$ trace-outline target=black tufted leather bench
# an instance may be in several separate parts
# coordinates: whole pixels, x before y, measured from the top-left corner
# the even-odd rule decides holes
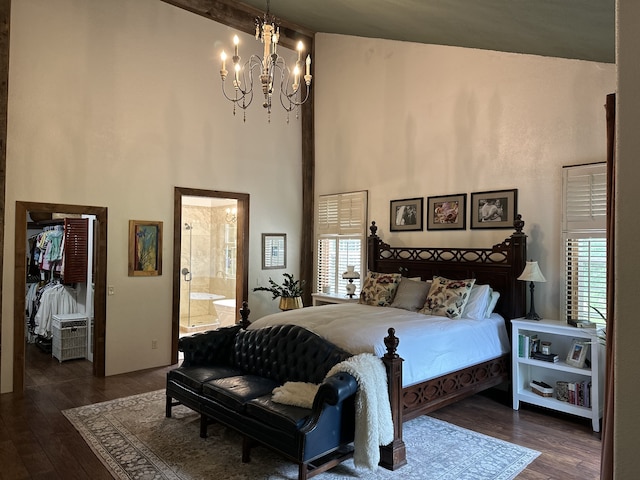
[[[334,365],[347,358],[350,354],[302,327],[290,324],[245,331],[238,326],[229,327],[181,338],[178,347],[185,354],[181,366],[168,372],[166,392],[166,416],[170,418],[172,406],[183,404],[201,414],[200,435],[206,437],[208,425],[213,422],[219,422],[236,430],[244,436],[242,462],[250,461],[250,449],[256,442],[268,446],[299,465],[299,479],[304,480],[330,468],[352,456],[352,444],[354,433],[354,397],[358,385],[351,375],[340,373],[325,379],[326,374]],[[287,381],[321,384],[311,409],[285,405],[273,402],[270,397],[273,389]]]

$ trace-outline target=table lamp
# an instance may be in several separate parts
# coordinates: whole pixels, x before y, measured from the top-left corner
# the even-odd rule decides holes
[[[348,279],[349,283],[346,286],[347,295],[351,298],[354,296],[356,287],[353,283],[353,279],[360,279],[360,274],[356,271],[354,266],[347,266],[347,271],[342,274],[342,279]]]
[[[526,281],[530,281],[530,294],[531,296],[529,313],[525,317],[526,319],[533,320],[539,320],[542,318],[535,312],[534,299],[534,282],[546,282],[546,280],[539,268],[537,261],[527,261],[525,268],[521,275],[518,278],[518,280]]]

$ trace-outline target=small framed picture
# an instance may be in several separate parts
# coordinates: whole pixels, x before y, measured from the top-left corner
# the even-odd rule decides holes
[[[281,269],[286,268],[286,234],[282,233],[262,233],[262,270],[277,269]]]
[[[567,355],[566,363],[571,366],[578,368],[583,368],[585,363],[589,343],[583,340],[576,340],[574,339],[572,343],[571,347]]]
[[[163,222],[159,221],[149,221],[129,220],[129,237],[128,276],[158,276],[162,274],[162,250]]]
[[[513,228],[517,210],[517,189],[481,192],[471,193],[471,229]]]
[[[411,198],[413,199],[394,200],[390,202],[390,231],[423,231],[423,198]]]
[[[466,229],[466,209],[467,193],[444,196],[438,196],[428,197],[427,205],[427,230],[441,230]]]

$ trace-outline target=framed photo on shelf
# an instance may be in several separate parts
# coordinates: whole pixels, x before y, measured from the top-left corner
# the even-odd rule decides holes
[[[578,368],[583,368],[585,363],[589,343],[583,340],[576,340],[574,339],[572,343],[571,347],[567,355],[566,362],[569,365]]]
[[[436,196],[428,197],[427,205],[427,230],[443,230],[466,229],[466,209],[467,193],[459,194],[444,196]]]
[[[129,220],[129,237],[128,276],[158,276],[162,274],[162,248],[163,222],[159,221],[149,221]]]
[[[262,270],[277,269],[281,269],[286,268],[286,233],[262,233]]]
[[[471,229],[481,229],[512,228],[517,214],[517,189],[504,190],[479,192],[471,193]]]
[[[394,200],[390,201],[390,231],[423,231],[423,198],[410,198],[412,199]]]

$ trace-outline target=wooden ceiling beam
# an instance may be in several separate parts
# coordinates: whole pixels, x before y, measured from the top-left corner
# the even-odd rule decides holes
[[[249,34],[255,34],[255,18],[264,16],[264,11],[242,3],[230,0],[160,0],[167,3]],[[308,51],[311,51],[315,32],[277,17],[277,21],[280,28],[280,34],[279,45],[295,50],[298,41],[302,40]]]

